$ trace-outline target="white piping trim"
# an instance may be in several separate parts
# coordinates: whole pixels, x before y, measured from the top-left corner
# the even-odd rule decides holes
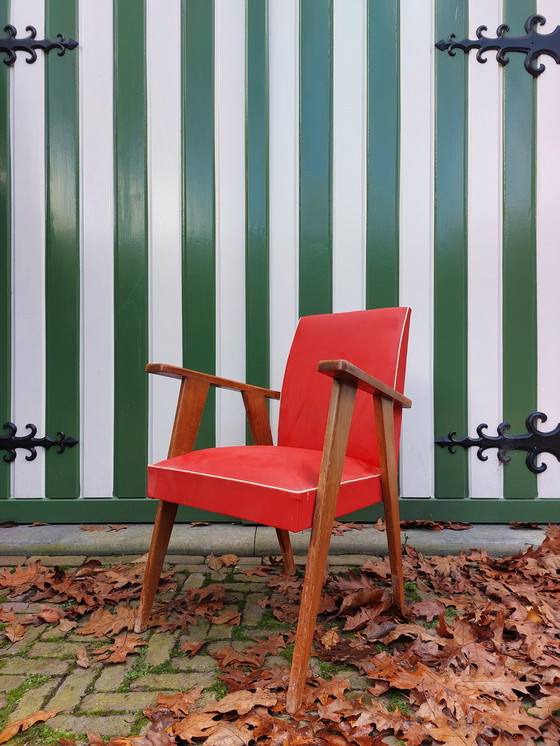
[[[397,379],[400,361],[400,359],[402,352],[402,344],[406,323],[411,313],[411,308],[407,306],[407,310],[404,321],[402,325],[400,338],[398,347],[397,362],[395,370],[394,380],[393,384],[393,388],[396,389]]]
[[[224,480],[234,482],[261,487],[296,495],[300,494],[304,494],[312,490],[316,490],[318,487],[309,487],[303,490],[298,491],[260,483],[223,476],[170,467],[166,466],[160,466],[156,464],[148,467],[150,469],[159,469],[167,471],[172,471]],[[348,480],[341,480],[341,486],[346,484],[378,478],[382,475],[379,474],[373,474],[366,477]]]

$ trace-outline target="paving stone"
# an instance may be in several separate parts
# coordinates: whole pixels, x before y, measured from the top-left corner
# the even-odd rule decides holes
[[[48,702],[46,709],[51,710],[71,710],[77,707],[87,688],[97,675],[100,667],[98,666],[87,669],[77,667],[62,683],[54,695]]]
[[[205,580],[205,575],[199,571],[195,573],[191,573],[182,586],[182,590],[186,591],[190,588],[200,588]]]
[[[6,695],[0,692],[0,710],[4,708],[5,707],[7,703],[7,699]]]
[[[39,561],[42,566],[47,567],[61,566],[78,567],[84,563],[86,559],[86,556],[70,555],[44,556],[35,555],[30,557],[26,560],[26,564],[30,564]]]
[[[208,622],[200,620],[197,625],[189,625],[188,630],[188,634],[181,638],[181,642],[188,640],[193,641],[201,641],[206,640],[208,631],[210,626]]]
[[[258,585],[266,586],[268,579],[261,579],[259,583],[255,582],[249,582],[249,579],[247,577],[247,582],[228,582],[225,586],[227,592],[254,592]]]
[[[133,666],[135,661],[132,657],[124,663],[111,664],[104,667],[99,677],[96,681],[94,685],[95,690],[103,692],[111,692],[118,688],[123,681],[126,675]]]
[[[20,699],[16,707],[10,715],[10,722],[24,718],[36,711],[43,709],[43,704],[59,683],[61,679],[54,678],[46,682],[25,692]]]
[[[265,656],[264,665],[265,668],[274,667],[285,667],[289,665],[286,659],[278,655],[272,656],[274,655]]]
[[[148,643],[145,663],[150,665],[157,666],[162,664],[168,660],[177,638],[177,633],[172,634],[168,633],[159,633],[155,632],[151,637]]]
[[[180,564],[199,565],[203,564],[206,558],[202,555],[168,554],[166,557],[166,562],[176,565]]]
[[[69,661],[64,660],[50,659],[47,665],[43,659],[13,658],[6,663],[2,670],[2,674],[24,674],[27,676],[31,674],[47,674],[51,676],[62,675],[67,672],[69,665]]]
[[[26,680],[26,675],[0,675],[0,692],[4,693],[16,688]]]
[[[138,678],[131,683],[131,689],[147,689],[153,691],[173,690],[174,691],[185,691],[197,685],[208,686],[215,682],[215,677],[209,673],[202,673],[198,672],[188,673],[181,672],[179,673],[173,673],[151,674]]]
[[[61,642],[38,642],[32,647],[28,653],[29,656],[35,657],[58,658],[75,658],[76,654],[76,650],[80,647],[80,642],[70,642],[65,640]]]
[[[198,654],[190,658],[174,658],[171,660],[171,664],[182,671],[213,672],[217,667],[217,663],[216,659],[209,655]]]
[[[26,561],[26,557],[17,555],[10,555],[8,556],[0,556],[0,567],[14,567],[18,566],[22,564]]]
[[[363,554],[358,555],[352,554],[347,555],[330,555],[329,559],[329,563],[333,565],[347,565],[360,567],[362,565],[368,560],[375,562],[380,561],[381,557],[373,555]]]
[[[219,642],[210,643],[207,647],[207,650],[210,655],[214,656],[216,652],[227,646],[231,646],[235,650],[239,652],[243,652],[248,645],[248,641],[235,641],[231,643],[228,641],[221,641]]]
[[[0,604],[2,610],[7,612],[12,611],[15,613],[35,613],[41,611],[43,607],[56,608],[56,605],[44,603],[32,603],[8,601]]]
[[[104,555],[88,556],[86,560],[96,560],[100,562],[104,565],[111,565],[125,563],[133,563],[139,558],[139,554],[124,554],[122,555],[116,554],[112,555]]]
[[[241,565],[252,566],[258,566],[263,564],[262,557],[257,557],[253,556],[251,557],[239,557],[236,567]]]
[[[102,711],[128,711],[135,712],[156,704],[157,694],[153,692],[129,692],[125,693],[96,693],[85,696],[79,708],[85,712]]]
[[[245,584],[249,583],[266,585],[269,580],[269,576],[263,577],[264,576],[254,575],[248,576],[246,572],[239,573],[235,573],[235,583],[240,583]]]
[[[192,564],[191,562],[186,564],[178,564],[173,566],[173,571],[177,572],[186,571],[190,572],[190,573],[207,571],[207,568],[201,563]]]
[[[88,732],[100,733],[103,736],[122,736],[129,733],[136,717],[130,713],[123,715],[85,716],[76,716],[61,713],[53,718],[48,723],[49,727],[78,734],[84,734]]]
[[[223,640],[230,639],[232,635],[233,626],[229,625],[212,625],[208,631],[206,635],[206,639],[211,640]]]
[[[254,626],[261,620],[264,613],[264,610],[257,602],[268,597],[265,593],[251,593],[246,596],[245,608],[242,615],[242,626]]]

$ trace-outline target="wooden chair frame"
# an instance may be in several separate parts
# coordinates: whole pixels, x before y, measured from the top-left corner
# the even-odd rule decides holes
[[[287,711],[292,714],[300,708],[305,684],[313,637],[327,563],[330,540],[357,389],[364,391],[373,397],[380,463],[381,480],[394,599],[399,608],[404,609],[404,582],[402,565],[393,406],[410,407],[412,402],[403,395],[345,360],[331,360],[318,363],[318,370],[333,379],[309,548],[287,698]],[[266,399],[280,399],[279,392],[165,364],[148,364],[146,372],[181,379],[181,385],[168,455],[169,459],[193,450],[205,403],[210,386],[237,390],[241,392],[254,445],[273,445]],[[145,630],[154,599],[177,511],[178,504],[159,500],[135,630],[140,633]],[[295,574],[295,566],[288,530],[276,529],[285,569],[288,574]]]

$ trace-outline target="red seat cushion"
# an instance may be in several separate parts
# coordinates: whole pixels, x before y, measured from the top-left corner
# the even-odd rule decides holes
[[[183,454],[148,467],[148,496],[154,498],[214,511],[226,515],[296,532],[311,527],[322,453],[316,450],[277,446],[239,446],[206,449]],[[379,471],[376,467],[354,458],[346,457],[344,466],[336,513],[337,517],[382,500]]]

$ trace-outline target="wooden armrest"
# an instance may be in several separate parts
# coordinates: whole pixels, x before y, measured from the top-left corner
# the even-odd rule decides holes
[[[210,374],[203,373],[182,368],[182,367],[165,364],[157,364],[154,363],[146,365],[146,372],[174,378],[195,380],[207,383],[211,386],[236,390],[243,392],[259,393],[268,398],[275,399],[280,399],[280,392],[223,378]]]
[[[359,389],[375,395],[377,394],[392,400],[405,408],[410,408],[412,404],[411,400],[391,387],[383,383],[346,360],[331,360],[327,361],[320,361],[318,365],[318,371],[334,378],[351,381],[355,383]]]

